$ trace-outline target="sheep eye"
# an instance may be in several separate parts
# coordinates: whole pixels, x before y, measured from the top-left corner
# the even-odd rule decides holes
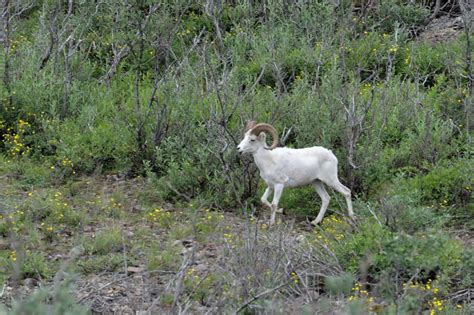
[[[256,140],[254,139],[252,139],[249,141],[253,142]]]

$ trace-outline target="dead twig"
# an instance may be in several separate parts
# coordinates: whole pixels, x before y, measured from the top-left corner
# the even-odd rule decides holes
[[[125,280],[129,278],[128,276],[122,276],[107,283],[96,289],[89,292],[84,296],[77,301],[78,305],[80,303],[92,295],[99,292],[105,288],[106,288],[111,285],[121,281]]]
[[[183,260],[180,270],[177,274],[177,278],[175,282],[174,294],[173,303],[171,307],[172,313],[175,314],[176,312],[176,308],[180,309],[179,310],[178,314],[184,313],[181,308],[181,304],[179,303],[180,297],[183,291],[183,285],[184,279],[186,275],[187,270],[194,264],[195,260],[195,254],[197,247],[196,245],[193,245],[192,250],[189,256],[186,256]],[[185,310],[188,308],[185,304]]]
[[[6,286],[6,281],[3,285],[2,290],[0,294],[0,298],[2,298],[4,294]]]
[[[239,313],[252,303],[262,297],[278,290],[284,287],[290,283],[290,281],[287,281],[273,288],[269,289],[266,290],[258,294],[252,298],[248,300],[237,309],[234,313],[234,314],[238,314]]]

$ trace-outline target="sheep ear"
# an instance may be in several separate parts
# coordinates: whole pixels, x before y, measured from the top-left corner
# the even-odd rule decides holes
[[[266,134],[265,132],[261,132],[258,136],[258,139],[261,140],[266,141]]]

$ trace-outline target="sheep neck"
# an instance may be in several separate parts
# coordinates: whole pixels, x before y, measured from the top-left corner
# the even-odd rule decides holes
[[[271,169],[271,167],[274,163],[273,164],[274,160],[272,156],[273,152],[272,151],[264,148],[261,148],[257,150],[257,151],[253,153],[254,160],[261,173],[264,174],[266,173],[266,170]]]

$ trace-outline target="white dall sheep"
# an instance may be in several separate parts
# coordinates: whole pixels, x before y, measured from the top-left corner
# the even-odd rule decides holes
[[[327,184],[343,195],[346,200],[350,217],[354,216],[353,212],[350,189],[340,183],[337,173],[337,167],[338,161],[335,155],[329,150],[319,146],[297,149],[282,147],[277,148],[278,140],[278,134],[274,127],[268,124],[263,123],[249,122],[247,125],[245,136],[237,148],[240,153],[251,153],[260,172],[260,176],[266,183],[268,187],[261,198],[262,203],[271,208],[271,214],[270,225],[274,225],[276,212],[282,212],[282,209],[278,209],[278,204],[284,188],[289,187],[297,187],[312,184],[322,201],[321,207],[318,215],[312,223],[315,225],[321,222],[323,218],[330,200],[330,197],[326,191],[323,183]],[[265,133],[269,133],[272,137],[273,141],[270,147],[267,146]],[[274,192],[272,204],[270,204],[267,199]]]

